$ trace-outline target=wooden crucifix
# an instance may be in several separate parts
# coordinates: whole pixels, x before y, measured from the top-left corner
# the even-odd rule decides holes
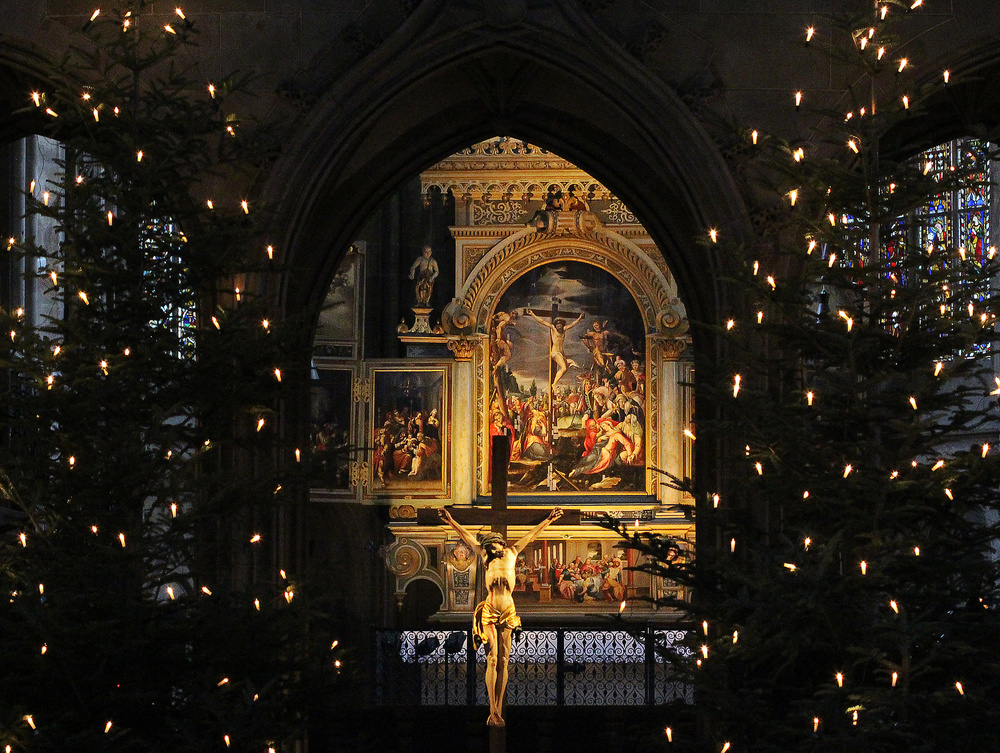
[[[505,749],[504,721],[503,714],[512,637],[520,631],[521,623],[514,606],[513,592],[517,555],[549,525],[565,515],[558,507],[550,512],[535,510],[509,510],[507,506],[507,472],[510,455],[510,438],[505,435],[492,437],[492,484],[491,507],[490,511],[465,509],[450,511],[443,508],[437,513],[483,561],[485,568],[486,599],[477,606],[473,618],[473,634],[488,645],[486,680],[490,704],[490,714],[487,724],[491,729],[490,753],[502,753]],[[529,525],[535,523],[534,527],[514,544],[507,545],[507,525]],[[475,537],[462,524],[490,524],[490,534]],[[434,510],[418,512],[418,523],[429,524]],[[575,511],[562,522],[579,523],[580,513]]]

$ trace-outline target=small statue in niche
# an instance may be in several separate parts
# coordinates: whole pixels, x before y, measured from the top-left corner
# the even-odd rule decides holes
[[[436,260],[432,258],[432,249],[431,245],[424,245],[421,254],[412,264],[409,271],[409,279],[416,280],[416,294],[418,306],[428,306],[433,290],[434,281],[439,274],[439,268]]]

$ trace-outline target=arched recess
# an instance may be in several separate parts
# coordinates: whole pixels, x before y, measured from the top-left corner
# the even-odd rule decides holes
[[[490,25],[487,10],[447,0],[424,1],[400,29],[331,83],[268,178],[267,198],[280,221],[271,234],[293,273],[274,281],[287,312],[315,311],[322,301],[326,283],[357,230],[390,192],[421,169],[476,141],[499,134],[522,138],[560,154],[601,180],[635,212],[663,252],[694,320],[716,321],[722,298],[716,259],[692,241],[711,226],[732,237],[750,237],[746,211],[721,155],[688,109],[672,91],[608,38],[575,3],[539,4],[503,30]]]

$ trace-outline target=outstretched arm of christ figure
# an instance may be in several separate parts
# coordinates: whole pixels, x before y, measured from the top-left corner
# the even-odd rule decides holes
[[[578,317],[571,323],[564,327],[564,331],[566,331],[578,324],[584,317],[584,313],[580,313]]]
[[[548,517],[536,526],[523,537],[516,542],[512,548],[519,554],[526,547],[548,526],[554,522],[564,514],[562,508],[554,508],[550,513]]]
[[[535,314],[533,310],[529,308],[525,308],[523,312],[540,324],[550,329],[554,329],[554,327],[548,322],[542,319]]]
[[[465,528],[458,523],[453,517],[448,510],[442,507],[438,511],[439,517],[456,531],[460,537],[473,551],[477,557],[482,555],[483,551],[479,544],[478,540]]]

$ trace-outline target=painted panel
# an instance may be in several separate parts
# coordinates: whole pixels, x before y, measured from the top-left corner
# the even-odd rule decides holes
[[[310,384],[310,432],[309,455],[310,482],[312,487],[332,490],[350,490],[350,462],[356,459],[353,447],[353,426],[354,404],[352,387],[354,379],[353,370],[348,368],[326,368],[318,367],[313,369]]]
[[[580,539],[538,540],[526,547],[517,560],[514,599],[519,610],[529,613],[548,608],[593,611],[618,611],[622,601],[657,595],[651,592],[651,580],[648,574],[627,569],[635,564],[635,552],[622,548],[620,539],[596,538],[592,540]],[[649,603],[636,602],[634,606],[645,609]]]
[[[638,306],[626,287],[611,273],[591,263],[563,260],[534,267],[515,279],[500,297],[491,317],[488,418],[490,430],[485,439],[507,432],[512,446],[508,489],[511,494],[566,493],[646,493],[646,363],[644,325]]]
[[[449,494],[448,477],[450,430],[447,408],[449,384],[447,369],[442,367],[376,368],[372,371],[372,396],[370,422],[373,445],[369,474],[369,491],[376,496],[407,497],[411,496],[438,497]]]

